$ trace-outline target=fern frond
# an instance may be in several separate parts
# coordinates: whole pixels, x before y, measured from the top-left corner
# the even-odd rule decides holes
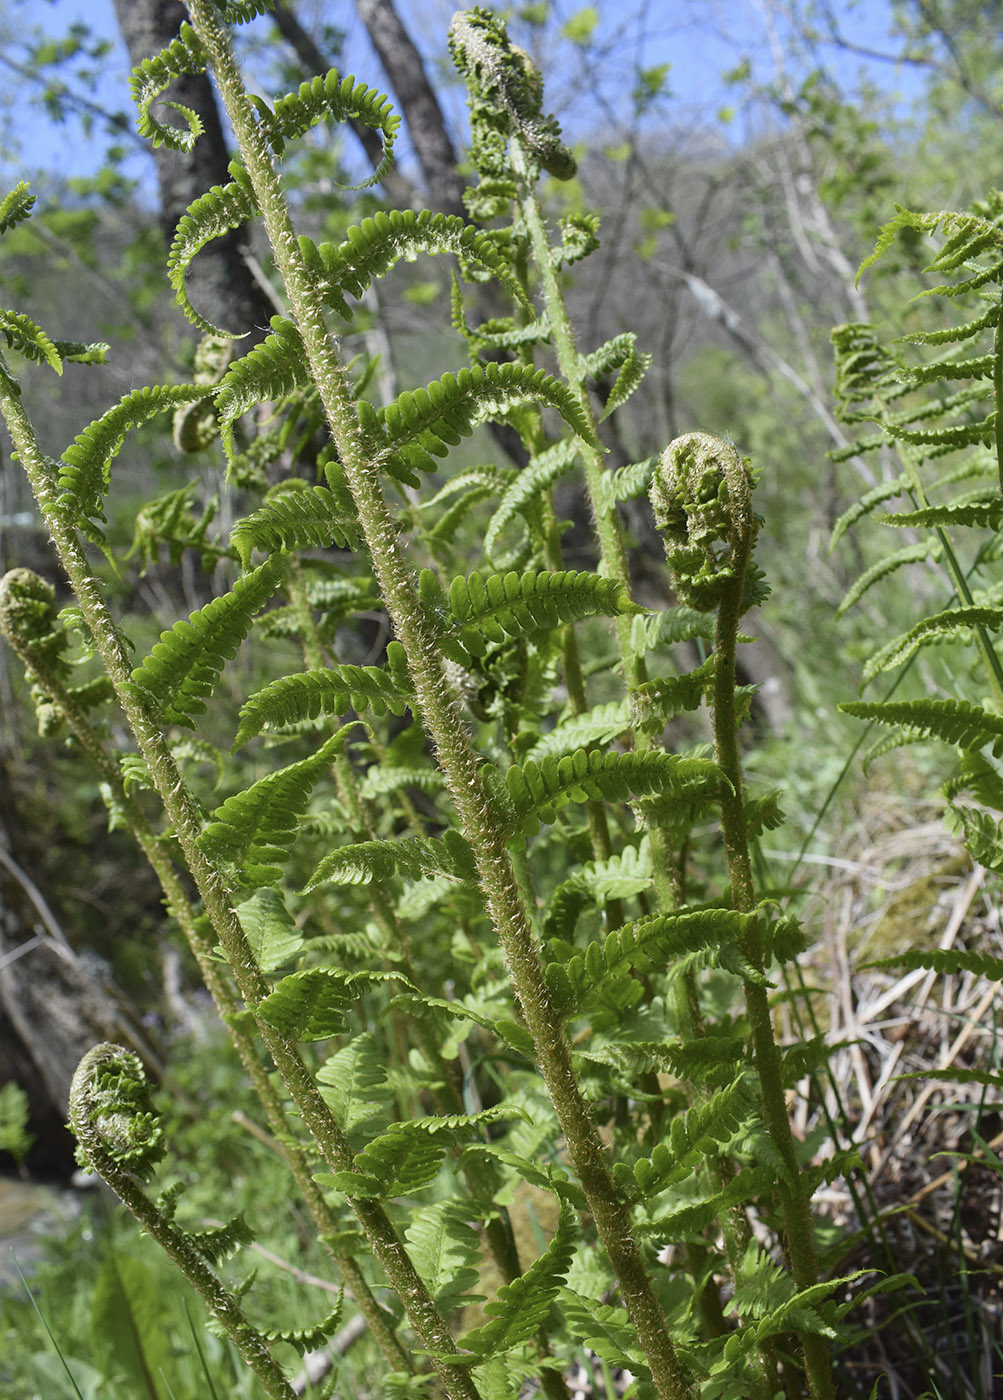
[[[571,470],[578,459],[578,445],[573,439],[563,439],[532,458],[506,489],[499,504],[488,525],[484,540],[484,550],[488,559],[495,560],[498,539],[505,527],[517,516],[523,516],[537,508],[539,501],[557,480]]]
[[[924,448],[927,452],[934,453],[974,446],[990,446],[994,437],[996,414],[994,410],[980,421],[960,423],[941,427],[920,429],[900,425],[889,419],[884,422],[885,430],[893,439]]]
[[[197,728],[195,716],[206,711],[205,698],[212,694],[225,662],[233,657],[251,627],[252,620],[278,586],[282,575],[281,561],[271,560],[236,581],[232,590],[164,631],[149,655],[132,673],[131,682],[161,722]]]
[[[514,572],[486,575],[475,571],[471,575],[454,577],[448,588],[448,609],[460,647],[477,657],[486,654],[486,642],[503,642],[508,638],[545,630],[594,615],[616,616],[638,610],[617,580],[586,572],[566,571]],[[463,664],[462,652],[455,658]]]
[[[584,713],[570,716],[543,735],[526,755],[526,759],[538,763],[548,756],[560,757],[585,748],[608,744],[631,728],[631,709],[626,699],[596,706]]]
[[[231,867],[240,884],[261,885],[277,881],[281,876],[281,865],[297,834],[299,817],[305,809],[313,787],[345,741],[347,726],[333,736],[311,757],[270,773],[243,791],[230,797],[212,813],[208,824],[198,838],[198,846],[217,865]]]
[[[605,474],[600,478],[597,505],[600,509],[611,509],[618,503],[636,498],[647,494],[659,460],[659,456],[652,456],[639,462],[633,463]]]
[[[193,110],[177,103],[164,103],[184,118],[186,126],[182,128],[163,124],[153,117],[149,109],[177,76],[201,74],[206,68],[207,58],[201,42],[189,24],[185,21],[181,24],[178,37],[157,54],[145,59],[133,69],[130,80],[131,95],[139,110],[137,129],[141,135],[151,140],[155,148],[161,146],[184,152],[190,151],[203,129],[202,121]]]
[[[360,796],[365,800],[373,800],[409,788],[414,788],[429,794],[442,792],[447,784],[443,775],[437,768],[402,767],[393,765],[385,766],[373,764],[369,769],[359,788]]]
[[[925,698],[913,701],[875,703],[850,702],[839,705],[839,709],[858,718],[873,720],[879,723],[900,726],[962,749],[980,749],[990,744],[995,757],[1003,756],[1003,718],[976,705],[962,700]]]
[[[411,1213],[405,1233],[409,1253],[413,1264],[444,1316],[463,1306],[483,1300],[472,1293],[478,1286],[477,1266],[480,1256],[480,1243],[477,1231],[469,1224],[468,1213],[459,1202],[447,1201],[423,1207]]]
[[[562,1200],[557,1229],[548,1247],[523,1274],[498,1290],[497,1297],[486,1305],[484,1311],[491,1318],[485,1324],[464,1334],[459,1340],[458,1347],[484,1358],[500,1355],[532,1337],[543,1323],[565,1280],[573,1258],[578,1232],[576,1215],[571,1206]]]
[[[345,664],[281,677],[250,697],[241,708],[239,728],[232,748],[234,752],[262,731],[278,732],[301,725],[303,721],[324,716],[341,716],[352,710],[361,713],[370,711],[379,716],[389,712],[396,715],[404,714],[410,702],[410,692],[403,692],[388,671],[380,667]]]
[[[557,937],[569,941],[581,910],[591,901],[602,906],[607,900],[630,898],[649,888],[652,882],[651,853],[645,840],[640,847],[627,846],[607,859],[585,864],[555,890],[548,903],[544,919],[544,934],[547,939]]]
[[[638,1354],[636,1336],[624,1308],[585,1297],[565,1286],[560,1292],[560,1313],[571,1334],[581,1346],[587,1347],[609,1366],[622,1368],[641,1380],[650,1380],[650,1372]]]
[[[666,1141],[660,1142],[649,1157],[636,1160],[632,1170],[624,1164],[615,1175],[623,1185],[631,1177],[634,1189],[645,1199],[657,1194],[674,1182],[685,1178],[691,1173],[696,1159],[715,1152],[741,1129],[749,1118],[753,1100],[745,1080],[740,1078],[714,1094],[704,1103],[695,1106],[671,1119]]]
[[[234,161],[229,169],[234,178],[224,186],[215,186],[194,201],[179,221],[168,257],[168,274],[178,303],[187,319],[204,333],[229,339],[237,338],[235,333],[214,326],[199,313],[188,298],[185,279],[188,268],[200,250],[208,243],[243,225],[257,213],[257,203],[249,182],[241,167]]]
[[[862,965],[862,970],[871,968],[932,971],[942,975],[955,975],[963,971],[991,982],[1003,982],[1003,958],[992,955],[957,949],[937,949],[933,950],[912,950]]]
[[[966,628],[981,627],[996,631],[1003,625],[1003,609],[975,606],[958,606],[924,619],[907,632],[894,639],[869,658],[863,670],[863,683],[866,684],[877,675],[907,662],[922,646],[958,640]]]
[[[995,327],[998,323],[999,309],[994,302],[983,314],[969,322],[928,331],[916,331],[897,337],[897,342],[924,345],[959,344]]]
[[[989,246],[1003,246],[1003,232],[994,224],[973,214],[947,211],[916,213],[896,204],[896,216],[881,228],[874,250],[861,264],[857,274],[857,279],[891,247],[900,232],[907,229],[931,235],[941,228],[950,237],[930,264],[930,270],[944,271],[953,270]]]
[[[351,973],[328,966],[318,966],[291,973],[281,980],[256,1008],[256,1016],[290,1039],[306,1042],[325,1040],[339,1034],[346,1028],[348,1011],[355,1002],[380,975],[371,972]]]
[[[682,712],[697,709],[703,702],[713,681],[716,659],[713,655],[693,671],[682,675],[663,677],[640,684],[628,694],[630,709],[638,726],[648,728],[661,727],[671,718]]]
[[[989,500],[976,498],[908,512],[891,513],[877,517],[879,523],[903,527],[947,527],[956,526],[999,530],[1003,517],[1003,504],[997,499]],[[984,489],[979,494],[984,496]]]
[[[1003,838],[998,818],[991,813],[952,804],[952,812],[961,828],[965,845],[973,860],[987,869],[998,873],[1003,871]]]
[[[528,305],[525,291],[512,273],[509,261],[493,237],[478,230],[458,216],[441,213],[392,210],[379,212],[348,229],[346,239],[340,245],[316,244],[304,237],[299,238],[300,251],[326,299],[350,319],[351,311],[344,299],[344,293],[361,299],[372,281],[382,276],[400,261],[415,261],[419,254],[450,254],[484,270],[498,280],[520,304]]]
[[[448,373],[425,387],[403,393],[363,427],[368,427],[372,454],[385,469],[404,480],[412,480],[416,471],[435,471],[435,458],[443,456],[481,422],[501,419],[522,405],[544,403],[557,411],[579,437],[594,446],[599,446],[586,417],[569,388],[543,371],[517,361],[493,362],[462,369],[455,375]]]
[[[0,204],[0,234],[5,233],[22,221],[29,218],[37,197],[32,193],[27,182],[21,181],[5,195]]]
[[[237,522],[231,533],[231,542],[240,557],[242,568],[247,569],[253,550],[258,549],[274,554],[280,550],[294,551],[308,547],[326,548],[333,543],[342,549],[355,549],[359,543],[359,529],[354,513],[346,513],[346,502],[324,486],[293,486],[287,482],[272,490],[260,508]]]
[[[260,969],[266,974],[276,971],[298,954],[303,948],[304,940],[287,908],[280,890],[265,886],[255,890],[252,896],[236,907],[236,914]]]
[[[602,420],[608,417],[630,397],[642,381],[652,362],[651,353],[637,351],[637,334],[628,331],[620,334],[606,342],[595,351],[580,358],[584,372],[597,379],[616,370],[617,375],[602,413]]]
[[[903,494],[909,489],[909,480],[904,474],[892,480],[881,483],[867,492],[850,506],[836,521],[829,542],[830,551],[834,551],[840,539],[858,521],[885,502]],[[879,445],[884,445],[885,440],[883,434],[879,440]]]
[[[993,379],[995,358],[992,352],[981,356],[964,359],[940,359],[913,367],[904,372],[903,378],[908,383],[915,386],[946,380],[967,379]]]
[[[504,1103],[471,1115],[446,1115],[408,1120],[394,1125],[369,1142],[356,1156],[353,1171],[317,1176],[319,1182],[354,1197],[369,1199],[383,1199],[409,1195],[429,1184],[435,1177],[452,1139],[478,1136],[483,1127],[500,1119],[516,1116],[520,1112]]]
[[[282,1343],[291,1347],[301,1355],[321,1348],[336,1329],[341,1319],[343,1295],[339,1295],[336,1305],[326,1317],[311,1327],[299,1329],[264,1329],[259,1332],[264,1341],[270,1344]],[[268,0],[268,8],[272,7],[273,0]]]
[[[388,1115],[393,1103],[393,1095],[387,1076],[386,1060],[371,1032],[366,1031],[354,1038],[327,1059],[315,1075],[323,1096],[340,1127],[350,1140],[359,1130]]]
[[[709,760],[684,758],[661,751],[614,753],[582,749],[556,760],[548,755],[539,765],[532,760],[507,768],[503,781],[514,834],[519,829],[533,835],[541,823],[553,823],[559,810],[569,802],[625,800],[632,796],[676,797],[683,802],[718,791],[721,771]]]
[[[96,520],[104,521],[102,502],[110,483],[111,462],[123,446],[127,433],[163,412],[204,399],[213,392],[210,386],[177,385],[173,386],[149,386],[132,392],[83,430],[64,451],[58,474],[60,497],[57,508],[64,517],[93,538]]]
[[[683,605],[679,605],[661,612],[633,618],[630,643],[635,651],[642,652],[695,639],[713,640],[715,624],[714,617]]]
[[[219,1265],[229,1260],[245,1245],[252,1243],[255,1237],[253,1231],[248,1225],[242,1212],[231,1219],[226,1225],[213,1227],[198,1231],[185,1231],[185,1240],[196,1249],[201,1256],[213,1265]]]
[[[741,913],[729,909],[707,908],[645,918],[613,930],[602,939],[591,942],[583,951],[556,939],[549,946],[547,954],[557,960],[547,965],[548,978],[556,976],[571,990],[571,1005],[578,1005],[609,981],[633,969],[642,972],[661,969],[683,957],[708,950],[734,949],[760,916],[756,913]]]
[[[3,309],[0,312],[0,332],[8,347],[32,363],[48,365],[58,375],[62,375],[62,359],[55,344],[44,330],[26,314]]]
[[[260,126],[276,155],[282,155],[286,141],[295,141],[322,120],[332,120],[337,123],[353,120],[380,132],[383,139],[382,156],[377,168],[367,180],[351,189],[366,189],[381,181],[392,166],[394,146],[401,119],[394,111],[389,98],[350,75],[342,77],[336,69],[327,72],[301,84],[297,92],[280,97],[271,109],[260,96],[254,99]]]
[[[899,569],[912,563],[927,560],[939,560],[943,554],[943,544],[937,540],[924,540],[900,549],[880,559],[857,578],[836,609],[836,616],[840,617],[859,601],[874,584]],[[883,517],[888,521],[895,517]]]
[[[339,847],[325,856],[304,886],[304,894],[324,883],[356,884],[383,883],[395,873],[411,879],[444,874],[459,882],[476,883],[477,877],[472,854],[466,840],[451,828],[440,838],[408,837],[392,840],[371,840]]]
[[[273,316],[271,320],[272,333],[246,355],[231,364],[216,391],[216,405],[219,416],[221,439],[228,461],[232,466],[235,455],[233,436],[235,421],[261,402],[281,399],[306,385],[309,380],[309,369],[301,337],[293,322],[281,316]]]

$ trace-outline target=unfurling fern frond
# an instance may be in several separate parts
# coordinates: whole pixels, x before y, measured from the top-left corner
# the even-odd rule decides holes
[[[309,378],[309,368],[299,331],[291,321],[281,316],[275,316],[271,318],[272,333],[246,355],[232,363],[217,389],[216,404],[219,415],[221,439],[228,461],[232,466],[235,455],[233,436],[235,421],[261,402],[281,399],[306,385]]]
[[[533,835],[541,823],[553,823],[558,810],[568,803],[610,800],[627,800],[631,795],[667,797],[686,802],[718,792],[721,771],[710,760],[686,758],[661,751],[617,753],[581,749],[558,760],[547,756],[540,765],[532,761],[509,767],[503,776],[488,765],[484,770],[486,783],[501,796],[512,834],[520,830]]]
[[[518,516],[524,516],[538,507],[538,502],[556,481],[572,469],[578,459],[579,451],[577,443],[570,439],[563,439],[532,458],[506,489],[497,508],[488,525],[484,541],[484,552],[489,559],[497,560],[496,549],[499,536],[509,523]]]
[[[517,361],[491,362],[447,374],[423,388],[403,392],[377,415],[370,410],[362,420],[369,433],[372,454],[385,470],[405,481],[417,481],[413,473],[436,471],[435,458],[443,456],[481,422],[501,419],[523,405],[546,405],[556,410],[578,436],[597,447],[593,430],[569,387],[541,370]],[[360,403],[360,414],[367,406]]]
[[[234,752],[263,730],[277,732],[323,716],[340,716],[349,711],[402,715],[412,699],[409,691],[402,691],[395,676],[382,668],[371,666],[364,667],[345,664],[281,677],[250,697],[241,708],[239,729],[233,745]]]
[[[282,577],[281,561],[271,560],[238,580],[230,591],[166,630],[145,660],[132,673],[131,681],[161,722],[197,727],[195,717],[206,710],[205,699],[212,694],[225,662],[233,657],[251,627],[252,619],[274,592]]]
[[[166,125],[153,118],[150,108],[176,77],[199,74],[205,70],[207,60],[203,45],[187,21],[181,23],[178,37],[157,54],[145,59],[133,69],[130,81],[131,95],[139,110],[137,125],[139,133],[151,140],[155,148],[163,145],[174,150],[189,152],[204,128],[200,117],[193,110],[178,103],[168,102],[164,104],[179,114],[185,121],[185,127]]]
[[[133,391],[82,431],[63,453],[58,478],[60,493],[59,510],[64,517],[92,537],[101,533],[94,522],[105,519],[102,509],[103,498],[109,487],[111,462],[123,446],[127,433],[163,412],[204,399],[213,391],[207,386],[177,385],[173,386],[152,386]]]
[[[519,1109],[502,1104],[471,1115],[445,1115],[399,1122],[370,1141],[356,1157],[353,1171],[317,1175],[316,1180],[352,1196],[369,1199],[384,1199],[411,1194],[429,1184],[437,1174],[442,1161],[454,1138],[476,1137],[487,1124],[518,1115]]]
[[[324,857],[304,887],[304,894],[324,883],[361,884],[386,881],[395,872],[413,880],[443,874],[458,882],[476,883],[477,875],[470,847],[460,833],[449,829],[442,838],[410,837],[393,840],[371,840],[339,847]]]
[[[326,548],[332,544],[342,549],[357,548],[359,540],[358,526],[350,500],[346,502],[341,494],[319,485],[309,486],[304,483],[285,482],[272,490],[260,508],[237,522],[231,533],[231,543],[238,553],[243,568],[247,569],[253,550],[258,549],[273,554],[280,550],[293,551],[309,547]]]
[[[980,606],[957,606],[925,619],[906,632],[895,638],[868,659],[863,670],[863,684],[867,683],[879,674],[906,662],[923,646],[957,640],[963,637],[964,629],[983,627],[996,632],[1003,626],[1003,609]]]
[[[268,1344],[282,1343],[291,1347],[301,1355],[320,1349],[331,1337],[340,1322],[342,1313],[343,1295],[339,1295],[336,1305],[326,1317],[309,1328],[293,1329],[263,1329],[261,1335]],[[272,0],[268,0],[268,8],[271,8]]]
[[[596,379],[616,371],[617,375],[604,407],[602,418],[607,418],[629,398],[640,384],[652,362],[651,353],[638,351],[635,332],[624,332],[608,341],[591,354],[582,357],[582,368]]]
[[[380,182],[391,168],[394,146],[401,119],[394,111],[389,98],[350,75],[343,77],[334,69],[301,84],[297,92],[280,97],[271,108],[261,97],[254,97],[259,123],[275,154],[282,154],[286,141],[295,140],[324,119],[340,123],[353,120],[380,132],[383,139],[383,153],[378,167],[366,181],[351,189],[364,189]]]
[[[532,1337],[543,1323],[565,1280],[573,1258],[578,1232],[575,1210],[562,1200],[558,1227],[548,1247],[523,1274],[499,1289],[497,1297],[485,1306],[485,1314],[491,1319],[483,1325],[464,1334],[458,1344],[460,1348],[484,1358],[500,1355]]]
[[[382,276],[401,260],[414,261],[419,254],[450,254],[493,275],[521,304],[527,304],[525,291],[514,276],[497,240],[457,216],[441,213],[392,210],[379,212],[348,229],[346,238],[340,245],[316,244],[304,236],[299,239],[300,251],[326,300],[350,319],[352,314],[344,295],[361,298],[373,280]]]
[[[230,797],[214,811],[198,840],[199,848],[217,865],[230,867],[239,883],[256,886],[274,883],[281,877],[281,865],[296,837],[299,817],[305,809],[314,786],[346,739],[347,726],[333,736],[311,757],[268,774],[243,791]]]
[[[991,744],[994,757],[1003,754],[1003,718],[976,705],[962,700],[925,698],[913,701],[876,703],[852,702],[841,704],[839,709],[858,718],[873,720],[879,723],[899,726],[924,736],[937,739],[961,749],[980,749]]]
[[[213,326],[197,311],[188,298],[185,281],[187,270],[197,253],[208,243],[241,226],[257,213],[257,202],[248,180],[241,167],[235,162],[230,165],[230,172],[234,177],[226,186],[215,186],[194,201],[179,221],[168,257],[169,277],[178,303],[188,320],[205,333],[227,339],[237,338],[237,333]]]

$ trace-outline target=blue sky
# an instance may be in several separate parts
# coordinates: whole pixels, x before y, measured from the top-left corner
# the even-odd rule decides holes
[[[747,57],[758,80],[769,81],[776,69],[765,18],[772,8],[763,0],[627,0],[615,6],[600,0],[592,7],[575,0],[550,0],[551,23],[544,30],[521,29],[520,39],[533,44],[547,80],[548,99],[573,138],[613,129],[631,106],[622,95],[632,87],[636,68],[655,70],[667,63],[668,96],[651,110],[648,120],[688,126],[717,124],[726,140],[730,129],[719,125],[721,113],[735,103],[736,93],[721,76]],[[111,0],[7,0],[0,8],[3,31],[0,54],[22,65],[27,55],[23,36],[34,26],[56,37],[78,20],[115,45],[101,65],[101,78],[92,91],[78,81],[72,64],[60,70],[71,88],[97,105],[115,110],[127,108],[128,61],[118,36]],[[7,181],[41,169],[61,175],[92,174],[101,164],[108,140],[100,133],[87,137],[79,121],[71,117],[61,127],[43,119],[27,140],[23,119],[7,124],[21,150],[4,152],[3,177]],[[351,0],[302,0],[299,11],[307,26],[318,16],[344,29],[346,38],[340,67],[381,86],[381,74]],[[398,9],[431,66],[443,58],[443,38],[457,0],[398,0]],[[888,48],[889,10],[885,0],[836,5],[846,30],[859,42]],[[592,37],[602,51],[602,60],[590,68],[583,66],[584,49],[569,37],[597,15]],[[916,91],[916,75],[898,73],[892,65],[870,65],[870,72],[880,86],[892,90],[904,82]],[[0,63],[0,95],[37,90]],[[843,81],[852,84],[861,65],[858,59],[828,54]],[[446,89],[446,105],[456,126],[462,124],[462,94]],[[141,180],[149,179],[149,162],[137,148],[128,171]],[[729,133],[741,140],[751,115],[746,111],[735,116]],[[263,34],[267,22],[259,19],[254,28]]]

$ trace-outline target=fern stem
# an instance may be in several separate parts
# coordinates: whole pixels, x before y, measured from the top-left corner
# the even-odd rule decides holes
[[[713,705],[713,721],[717,762],[724,776],[720,798],[721,824],[731,885],[732,906],[741,913],[753,912],[756,901],[743,796],[743,777],[738,742],[738,718],[735,704],[737,639],[746,577],[754,542],[754,530],[748,529],[732,553],[734,576],[723,589],[717,613]],[[785,1245],[795,1285],[801,1291],[818,1282],[818,1267],[810,1202],[804,1189],[784,1092],[780,1052],[776,1040],[766,987],[745,978],[743,986],[752,1039],[754,1063],[759,1077],[764,1125],[785,1167],[779,1186],[787,1234]],[[815,1332],[801,1331],[800,1336],[812,1400],[835,1400],[828,1343]],[[765,966],[761,938],[755,931],[748,938],[742,952],[759,972]]]
[[[357,416],[325,320],[324,310],[298,248],[286,204],[264,137],[255,122],[226,38],[210,0],[188,0],[192,22],[208,54],[247,169],[357,510],[383,596],[411,667],[419,704],[476,861],[488,909],[505,953],[517,995],[575,1167],[662,1400],[681,1400],[689,1391],[630,1226],[628,1208],[617,1199],[606,1154],[576,1080],[561,1020],[552,1007],[531,925],[516,885],[503,829],[484,790],[469,736],[441,664],[433,631],[427,623],[373,464],[366,457]],[[391,1276],[426,1347],[441,1357],[456,1349],[448,1332],[431,1339],[424,1298],[416,1309],[414,1293]],[[440,1359],[436,1366],[452,1395],[476,1396],[468,1371]]]

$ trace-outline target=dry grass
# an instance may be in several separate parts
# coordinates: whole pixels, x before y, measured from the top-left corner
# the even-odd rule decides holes
[[[818,1204],[842,1239],[829,1263],[830,1274],[871,1267],[914,1274],[920,1286],[867,1301],[852,1316],[862,1333],[843,1359],[864,1397],[880,1375],[879,1394],[901,1400],[936,1394],[950,1400],[1003,1396],[1003,1167],[1003,1092],[977,1083],[960,1084],[926,1078],[929,1072],[997,1069],[1001,987],[967,971],[953,975],[867,967],[868,962],[913,948],[964,950],[1003,957],[999,893],[993,877],[973,863],[936,814],[874,798],[828,867],[807,924],[823,933],[804,970],[816,1016],[832,1046],[829,1081],[818,1076],[795,1108],[799,1132],[805,1137],[828,1114],[859,1149],[864,1169],[856,1183],[840,1181],[819,1193]]]

